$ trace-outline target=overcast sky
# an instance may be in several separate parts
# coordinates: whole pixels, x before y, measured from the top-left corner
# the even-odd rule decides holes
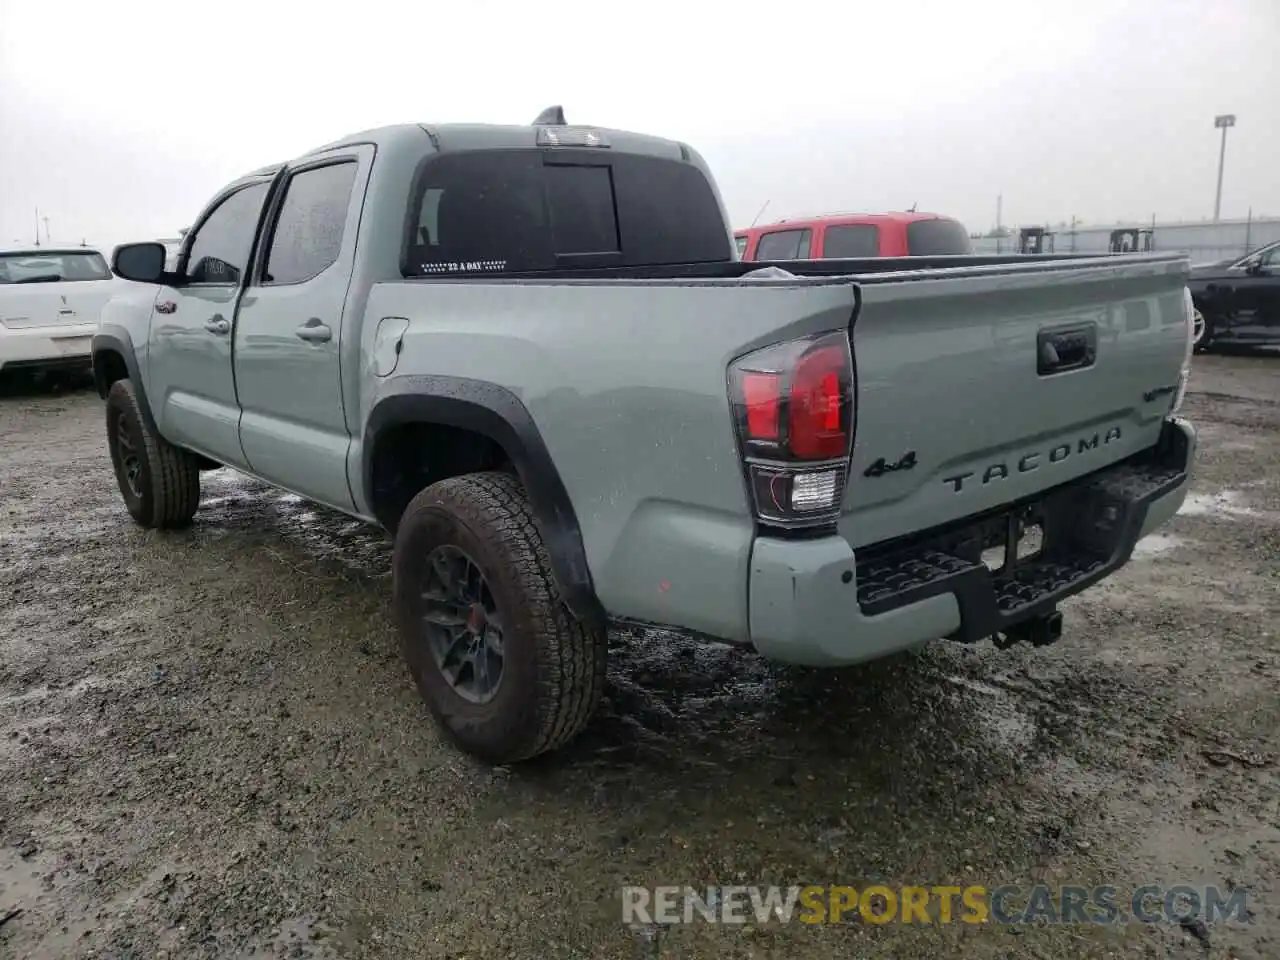
[[[1211,217],[1218,156],[1215,113],[1239,115],[1228,141],[1223,217],[1280,213],[1280,0],[1003,0],[768,3],[664,2],[390,2],[126,2],[0,0],[0,245],[32,241],[37,205],[56,242],[114,243],[176,234],[224,182],[265,163],[283,160],[355,130],[398,121],[527,123],[545,106],[561,102],[569,120],[683,138],[709,159],[736,226],[746,226],[768,200],[763,221],[818,212],[920,208],[953,214],[975,231],[991,228],[1001,193],[1005,224]]]

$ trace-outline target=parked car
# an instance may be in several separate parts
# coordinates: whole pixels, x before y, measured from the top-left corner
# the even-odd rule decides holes
[[[972,255],[974,247],[965,227],[953,218],[917,211],[875,214],[838,215],[783,221],[736,231],[735,239],[739,256],[742,260],[851,259],[879,257]]]
[[[1177,415],[1192,353],[1186,259],[1172,254],[1068,260],[976,257],[959,270],[899,259],[753,264],[736,259],[721,197],[702,156],[682,142],[568,124],[555,109],[531,126],[407,125],[362,132],[229,183],[197,219],[171,272],[161,243],[127,244],[114,253],[117,274],[155,287],[150,301],[113,300],[94,343],[94,375],[107,409],[107,443],[125,508],[145,528],[189,525],[200,503],[200,471],[226,465],[393,532],[393,611],[409,669],[432,712],[462,747],[493,763],[523,759],[568,743],[590,719],[603,688],[609,623],[663,624],[749,646],[776,660],[817,666],[856,663],[936,639],[1052,642],[1062,629],[1057,604],[1124,565],[1137,541],[1175,514],[1186,494],[1196,435]]]
[[[1280,240],[1257,249],[1238,259],[1192,267],[1189,283],[1196,309],[1195,324],[1195,344],[1197,350],[1204,350],[1217,341],[1259,342],[1280,339]]]
[[[31,371],[41,373],[53,371],[87,371],[91,369],[91,339],[100,310],[118,286],[102,254],[94,248],[36,248],[0,251],[0,372]]]

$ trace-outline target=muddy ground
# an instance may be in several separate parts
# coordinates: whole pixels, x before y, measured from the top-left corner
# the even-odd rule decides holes
[[[1194,495],[1180,516],[1111,581],[1066,604],[1067,636],[1051,649],[939,645],[862,668],[816,674],[777,668],[735,650],[618,634],[606,707],[574,749],[525,769],[490,771],[466,759],[438,736],[401,663],[388,617],[388,545],[380,534],[226,471],[207,475],[203,508],[192,531],[164,535],[137,530],[125,515],[108,466],[100,402],[91,391],[18,391],[0,399],[0,920],[0,957],[606,958],[619,957],[1151,957],[1278,958],[1280,945],[1280,357],[1199,357],[1187,410],[1203,431]],[[1192,931],[1173,926],[877,925],[855,917],[839,926],[692,926],[631,930],[620,924],[620,884],[869,883],[910,884],[1206,884],[1247,888],[1253,924],[1220,923]]]

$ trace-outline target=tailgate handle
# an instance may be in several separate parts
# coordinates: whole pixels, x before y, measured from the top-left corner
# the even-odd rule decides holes
[[[1056,374],[1091,367],[1095,362],[1097,350],[1097,332],[1095,323],[1080,326],[1039,331],[1037,342],[1037,371],[1041,376]]]

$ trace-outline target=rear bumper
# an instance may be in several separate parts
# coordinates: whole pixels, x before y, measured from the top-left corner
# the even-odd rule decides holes
[[[855,551],[839,536],[801,542],[758,537],[752,553],[749,605],[750,641],[762,655],[780,661],[813,666],[845,665],[869,660],[944,637],[970,643],[1007,630],[1054,609],[1059,602],[1113,573],[1127,562],[1137,541],[1173,517],[1185,500],[1197,441],[1193,427],[1182,419],[1168,419],[1158,444],[1140,455],[1041,494],[1037,498],[917,536]],[[1039,553],[1015,560],[1010,568],[993,575],[982,561],[980,553],[1014,525],[1035,521],[1044,532]]]
[[[91,364],[91,341],[96,328],[92,323],[71,325],[12,329],[0,327],[0,370],[11,371],[22,368],[89,368]]]

